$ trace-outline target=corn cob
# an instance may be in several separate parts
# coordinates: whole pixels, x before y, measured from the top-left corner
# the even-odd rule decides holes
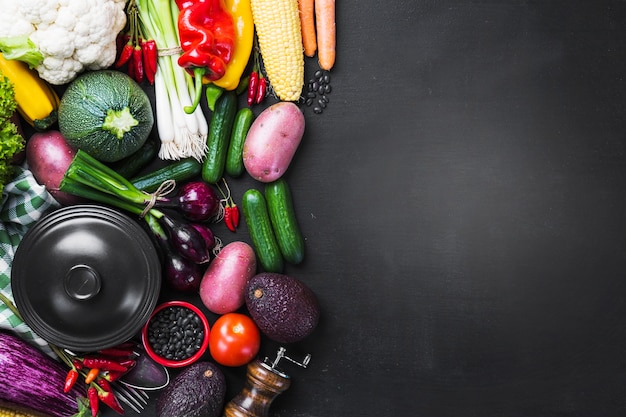
[[[58,95],[47,82],[41,79],[35,71],[30,69],[26,63],[15,60],[7,60],[0,52],[0,72],[12,82],[14,86],[15,98],[17,105],[17,110],[26,122],[37,130],[46,130],[52,126],[57,120],[57,112],[60,101]]]
[[[43,416],[40,414],[36,414],[26,411],[19,411],[8,406],[4,406],[0,404],[0,417],[39,417]]]
[[[251,0],[251,6],[261,54],[267,77],[274,92],[279,99],[286,101],[297,101],[300,96],[304,82],[304,57],[298,5],[298,0]]]

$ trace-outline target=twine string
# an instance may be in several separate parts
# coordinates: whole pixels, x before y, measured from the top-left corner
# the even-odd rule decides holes
[[[176,181],[172,179],[168,179],[160,184],[156,191],[152,193],[145,193],[150,196],[150,200],[147,202],[145,207],[140,216],[142,218],[155,206],[159,198],[163,197],[171,193],[175,189],[176,185]]]

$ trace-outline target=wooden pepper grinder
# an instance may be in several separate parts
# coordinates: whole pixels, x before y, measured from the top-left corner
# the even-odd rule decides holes
[[[258,359],[248,364],[247,371],[247,378],[243,390],[226,405],[224,412],[224,417],[267,417],[269,414],[269,409],[271,404],[275,398],[290,387],[291,381],[290,377],[276,368],[279,361],[283,358],[304,368],[310,363],[311,354],[306,355],[302,362],[298,362],[290,358],[285,355],[286,349],[281,346],[277,353],[277,357],[273,362],[269,363],[268,358],[263,362]]]

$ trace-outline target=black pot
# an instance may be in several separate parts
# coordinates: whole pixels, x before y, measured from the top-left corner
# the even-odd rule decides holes
[[[44,217],[27,231],[16,251],[12,266],[11,283],[16,305],[27,325],[42,338],[60,347],[76,351],[94,351],[114,346],[128,340],[137,334],[156,306],[161,286],[161,264],[154,245],[148,233],[135,221],[122,213],[106,207],[93,205],[78,205],[59,209]]]

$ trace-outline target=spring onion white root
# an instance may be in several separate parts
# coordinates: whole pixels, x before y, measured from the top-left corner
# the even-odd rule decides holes
[[[135,0],[138,10],[144,36],[155,40],[159,51],[158,68],[155,78],[155,96],[157,120],[157,128],[161,142],[158,157],[165,160],[175,160],[192,157],[200,161],[205,157],[207,147],[208,122],[200,106],[191,114],[185,113],[184,107],[191,104],[195,95],[195,87],[192,77],[177,62],[181,52],[179,44],[178,27],[177,23],[179,12],[175,2],[168,0]]]

